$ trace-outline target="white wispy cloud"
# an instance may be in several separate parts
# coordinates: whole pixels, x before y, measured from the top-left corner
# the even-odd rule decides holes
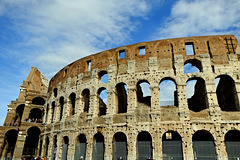
[[[3,0],[0,4],[0,16],[7,16],[14,24],[14,30],[23,40],[18,44],[27,50],[22,58],[30,64],[37,65],[43,73],[45,73],[50,78],[58,70],[75,60],[88,55],[120,44],[129,39],[130,39],[129,34],[135,30],[137,25],[137,20],[131,20],[134,18],[143,18],[149,10],[150,6],[146,1],[138,0],[129,1],[125,0],[120,1],[114,0],[110,0],[98,1],[94,0],[82,1],[84,0],[77,1],[73,0],[65,1],[54,0],[50,2],[46,0],[40,1],[22,0],[11,1]]]
[[[240,2],[239,0],[228,0],[230,1],[222,0],[179,0],[174,5],[171,10],[171,16],[167,17],[164,24],[161,24],[158,29],[158,33],[153,36],[155,40],[160,37],[163,38],[171,38],[191,36],[209,35],[224,34],[233,34],[239,38],[240,38],[240,14],[239,10]]]

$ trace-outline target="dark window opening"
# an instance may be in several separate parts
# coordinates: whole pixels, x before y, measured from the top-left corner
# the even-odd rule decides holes
[[[120,83],[116,85],[117,97],[117,104],[118,108],[116,109],[118,109],[117,113],[126,113],[127,111],[127,87],[125,83]]]
[[[42,138],[40,141],[40,147],[38,156],[41,156],[42,152],[43,142]]]
[[[197,159],[203,160],[210,159],[217,159],[217,155],[216,154],[214,140],[212,136],[209,132],[205,131],[198,131],[195,133],[194,134],[192,139],[193,143],[194,158]]]
[[[125,50],[121,50],[120,52],[119,50],[119,58],[121,59],[125,58]]]
[[[186,44],[185,42],[186,55],[195,55],[193,42],[187,42]]]
[[[47,104],[46,111],[45,110],[45,115],[46,119],[45,117],[45,123],[47,123],[49,114],[49,104]]]
[[[190,59],[186,61],[184,67],[184,72],[185,74],[189,73],[202,72],[202,65],[200,61],[196,59]]]
[[[91,60],[87,61],[87,71],[90,72],[91,70]]]
[[[225,136],[225,140],[226,150],[228,155],[228,159],[230,160],[234,160],[239,158],[240,156],[240,131],[236,130],[231,130],[227,132]]]
[[[60,121],[61,121],[63,117],[63,113],[64,103],[64,97],[60,97]]]
[[[75,146],[75,153],[74,157],[76,157],[73,159],[79,160],[80,158],[85,159],[86,159],[86,147],[87,143],[85,142],[87,142],[86,137],[84,134],[80,134],[78,137],[78,140]]]
[[[99,112],[98,116],[106,115],[107,105],[107,90],[105,88],[101,88],[98,90],[99,104]]]
[[[23,151],[23,155],[27,156],[28,155],[33,155],[33,156],[37,155],[37,150],[39,138],[39,136],[41,132],[39,128],[37,127],[32,127],[28,129],[27,134],[26,140],[25,142]]]
[[[117,132],[114,136],[113,141],[113,160],[120,160],[118,159],[126,160],[127,158],[127,139],[125,134],[121,132]]]
[[[45,100],[44,99],[40,97],[37,97],[32,100],[32,104],[39,105],[44,105],[45,104]]]
[[[83,103],[84,108],[84,112],[88,113],[89,111],[90,97],[90,93],[89,89],[84,89],[82,93],[83,102],[84,104]]]
[[[54,97],[57,97],[58,91],[57,87],[56,89],[55,87],[53,93],[54,91]]]
[[[222,111],[240,111],[239,101],[238,97],[234,80],[229,76],[227,75],[220,75],[222,76],[218,76],[215,80],[215,83],[217,96],[219,107],[220,107]]]
[[[47,157],[48,155],[49,142],[49,138],[47,136],[46,138],[46,146],[44,155]]]
[[[99,74],[99,78],[102,84],[103,83],[108,83],[108,75],[107,71],[100,71]]]
[[[70,116],[75,114],[75,110],[76,98],[76,94],[75,93],[71,93],[69,97],[70,103],[70,107],[71,105],[70,110]]]
[[[183,158],[182,145],[182,141],[181,137],[178,133],[173,131],[169,131],[164,134],[162,140],[162,150],[164,159],[175,159],[182,160]]]
[[[173,80],[166,78],[168,79],[163,79],[160,84],[159,87],[159,92],[160,106],[178,106],[178,101],[177,90],[175,82]]]
[[[208,104],[207,93],[205,82],[202,78],[192,78],[188,80],[187,83],[186,90],[187,88],[187,94],[188,108],[193,111],[195,112],[199,112],[200,111],[208,108]]]
[[[139,50],[139,55],[145,55],[146,54],[145,50],[145,46],[140,47],[138,48]]]
[[[68,149],[69,143],[69,138],[66,136],[63,137],[63,141],[62,154],[62,160],[67,160]]]
[[[147,132],[145,131],[143,131],[139,133],[137,139],[137,159],[140,160],[144,160],[152,158],[153,156],[152,139],[151,135]]]
[[[100,133],[98,131],[98,133],[94,135],[93,149],[92,156],[94,160],[96,159],[97,160],[101,159],[103,160],[104,158],[104,154],[105,150],[104,147],[105,149],[104,142],[104,136]]]
[[[211,65],[212,71],[214,73],[215,73],[215,69],[214,65]]]

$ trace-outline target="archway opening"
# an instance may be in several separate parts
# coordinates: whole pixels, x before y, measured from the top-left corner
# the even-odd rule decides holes
[[[37,108],[34,108],[30,110],[29,117],[30,121],[33,122],[42,123],[42,113],[41,109]]]
[[[117,104],[118,108],[117,109],[117,113],[126,113],[127,111],[127,85],[124,83],[120,83],[116,85],[117,99]]]
[[[195,159],[205,160],[208,159],[217,159],[216,151],[215,148],[214,139],[212,135],[207,131],[202,130],[200,131],[195,132],[192,138],[193,144],[193,150]]]
[[[184,64],[184,72],[185,74],[189,73],[202,72],[202,65],[200,61],[196,59],[191,59],[187,60]]]
[[[152,106],[151,105],[151,94],[150,85],[148,81],[146,80],[140,80],[137,84],[137,101],[142,105]]]
[[[64,100],[64,97],[60,97],[60,101],[59,99],[60,105],[60,122],[62,120],[63,116]]]
[[[171,79],[167,78],[165,79],[163,79],[160,83],[159,88],[159,92],[160,106],[178,106],[177,90],[175,82]]]
[[[138,160],[142,160],[151,159],[153,156],[152,139],[151,135],[147,132],[145,131],[143,131],[139,133],[137,139],[137,154]]]
[[[225,140],[226,150],[228,155],[228,159],[230,160],[234,160],[240,158],[240,131],[236,130],[231,130],[227,132],[225,136]]]
[[[188,105],[189,109],[195,112],[199,112],[200,111],[208,108],[207,90],[206,89],[205,81],[201,78],[195,77],[197,78],[192,78],[187,81],[186,85],[187,95]]]
[[[121,132],[118,132],[114,135],[113,140],[113,160],[117,160],[121,159],[122,160],[126,160],[127,158],[127,138],[125,134]]]
[[[16,112],[14,120],[14,126],[16,124],[20,125],[21,123],[23,113],[25,105],[23,104],[19,105],[16,109]]]
[[[55,160],[56,158],[57,144],[57,135],[55,135],[53,140],[53,144],[52,155],[52,160]]]
[[[4,152],[5,154],[6,155],[2,155],[7,159],[12,159],[13,157],[15,147],[18,135],[18,131],[13,129],[11,130],[10,130],[5,133],[5,137],[4,142],[1,153],[1,156]]]
[[[98,116],[106,115],[107,109],[107,90],[105,88],[101,88],[98,90],[99,104],[99,111]]]
[[[84,112],[88,113],[89,112],[90,98],[90,93],[89,89],[84,89],[82,92],[82,99],[84,108]]]
[[[94,160],[96,159],[97,160],[101,159],[103,160],[104,158],[104,153],[105,151],[104,146],[105,148],[104,143],[104,136],[100,133],[98,131],[98,133],[94,135],[93,151],[92,153],[94,154],[92,156]]]
[[[75,110],[76,98],[76,94],[75,93],[71,93],[69,97],[70,105],[70,116],[74,115],[75,114]]]
[[[62,154],[62,160],[67,160],[68,150],[69,142],[69,138],[66,136],[63,137],[63,141]]]
[[[52,102],[52,109],[51,113],[52,113],[51,121],[53,124],[54,120],[55,108],[55,102]]]
[[[45,100],[41,97],[36,97],[32,100],[32,104],[37,105],[44,105],[45,104]]]
[[[36,151],[37,153],[37,149],[39,138],[39,136],[41,132],[39,128],[37,127],[32,127],[28,129],[27,134],[27,135],[24,146],[23,153],[22,155],[27,156],[35,156],[37,155]]]
[[[234,80],[229,76],[227,75],[219,75],[215,80],[215,82],[217,97],[220,109],[223,111],[240,111],[239,101],[238,97]]]
[[[182,139],[180,135],[176,132],[172,131],[167,131],[169,132],[164,133],[162,140],[162,145],[163,159],[174,159],[181,160],[183,159],[182,144]]]
[[[86,150],[87,140],[85,135],[84,134],[80,134],[77,139],[77,142],[75,146],[75,154],[74,156],[76,160],[77,160],[81,159],[79,158],[86,159]]]
[[[108,83],[108,75],[107,71],[100,71],[99,74],[99,78],[102,84],[103,83]]]

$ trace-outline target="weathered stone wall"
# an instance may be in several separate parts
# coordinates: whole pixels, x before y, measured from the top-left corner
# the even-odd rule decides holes
[[[153,155],[153,159],[162,159],[162,138],[165,132],[176,131],[182,137],[182,147],[184,159],[194,159],[192,138],[195,132],[203,130],[213,135],[216,152],[218,159],[228,159],[224,141],[224,137],[227,132],[231,130],[240,130],[240,122],[239,111],[222,111],[218,103],[214,82],[215,78],[221,75],[227,75],[231,77],[235,84],[238,98],[240,94],[239,75],[239,46],[235,37],[231,35],[219,36],[192,37],[163,40],[134,44],[113,49],[89,56],[76,61],[65,67],[52,78],[48,90],[48,99],[45,105],[46,112],[44,116],[45,130],[42,135],[44,140],[49,137],[48,157],[51,158],[53,147],[53,137],[57,134],[57,159],[61,159],[63,142],[63,137],[67,136],[69,140],[68,159],[74,159],[75,146],[77,137],[81,134],[86,135],[87,143],[87,149],[86,158],[92,160],[92,152],[95,134],[100,133],[104,136],[104,142],[105,146],[104,159],[108,160],[112,159],[112,147],[114,134],[121,131],[126,135],[127,141],[128,159],[132,160],[137,159],[137,151],[136,147],[138,134],[143,131],[149,132],[152,138]],[[191,100],[195,101],[206,94],[206,104],[198,103],[200,109],[203,104],[207,106],[199,111],[193,111],[189,109],[186,93],[186,82],[197,77],[203,79],[205,83],[199,84],[198,88],[206,87],[206,93],[200,92]],[[176,85],[177,105],[172,106],[160,107],[161,102],[159,98],[159,83],[165,79],[169,79],[174,81]],[[117,91],[116,86],[120,83],[125,83],[127,87],[127,113],[118,113],[118,104]],[[147,98],[142,102],[138,100],[137,85],[140,82],[147,82],[150,84],[151,96]],[[106,115],[99,116],[99,89],[107,88],[107,102]],[[191,63],[200,67],[200,72],[188,73],[184,74],[184,64],[193,59],[199,61]],[[90,103],[88,112],[84,112],[84,99],[81,93],[87,88],[90,92]],[[72,106],[69,97],[72,92],[76,94],[75,112],[72,116],[70,112]],[[108,75],[108,83],[101,83],[99,75],[100,71],[106,71]],[[190,43],[194,46],[194,55],[187,55],[185,45]],[[60,118],[61,107],[59,101],[60,97],[64,97],[64,107],[62,113],[62,118]],[[139,55],[139,48],[145,47],[145,55]],[[125,50],[125,58],[121,58],[118,53]],[[57,87],[57,95],[54,96],[53,90]],[[88,64],[91,60],[91,68],[88,72]],[[53,101],[55,105],[54,111],[52,108]],[[149,99],[150,105],[145,103]],[[46,140],[42,143],[46,147]]]

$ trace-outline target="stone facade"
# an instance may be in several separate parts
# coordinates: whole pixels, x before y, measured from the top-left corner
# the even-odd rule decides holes
[[[17,159],[31,154],[24,152],[24,148],[37,148],[33,151],[35,156],[45,156],[49,159],[61,159],[78,160],[81,156],[88,160],[103,159],[107,160],[120,158],[132,160],[153,158],[157,160],[166,159],[183,159],[187,160],[200,159],[214,159],[225,160],[235,158],[240,155],[234,152],[233,142],[240,149],[240,111],[239,101],[240,91],[239,67],[240,63],[240,48],[236,38],[232,35],[191,37],[153,41],[124,46],[94,54],[78,60],[68,65],[58,72],[50,81],[47,88],[47,81],[40,73],[33,76],[38,78],[29,78],[23,83],[18,100],[11,102],[5,122],[7,126],[1,127],[0,143],[2,147],[1,155],[2,159],[9,154]],[[162,89],[160,85],[164,82],[172,82],[175,86],[172,96],[171,102],[164,101],[159,94]],[[39,108],[44,111],[42,124],[22,121],[30,117],[29,111],[34,108]],[[32,133],[36,133],[38,141],[37,146],[25,146],[26,137],[31,137],[29,128],[34,128]],[[7,141],[7,136],[11,130],[16,130],[9,135],[16,134],[15,150],[11,154],[8,144],[15,144]],[[21,104],[25,105],[21,119],[16,125],[17,107]],[[194,81],[195,85],[193,94],[189,99],[186,87],[190,81]],[[45,101],[44,106],[32,104],[34,97],[40,97]],[[195,67],[199,70],[187,74],[185,67],[188,63]],[[39,72],[34,67],[29,74]],[[145,92],[149,92],[146,97]]]

